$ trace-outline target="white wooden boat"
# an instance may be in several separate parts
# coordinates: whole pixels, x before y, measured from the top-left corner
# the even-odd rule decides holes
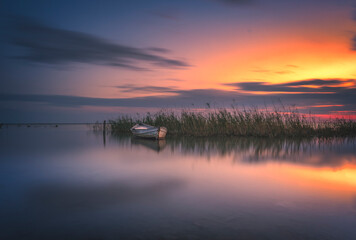
[[[137,124],[130,129],[134,136],[138,137],[147,138],[161,139],[165,138],[167,131],[168,130],[164,127],[156,127],[149,125],[141,123]]]

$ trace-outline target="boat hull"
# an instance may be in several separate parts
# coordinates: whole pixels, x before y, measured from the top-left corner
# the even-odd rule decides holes
[[[131,131],[135,137],[145,138],[158,139],[164,139],[167,133],[167,129],[164,127],[149,127],[145,129],[142,129],[133,127],[132,129],[131,127]]]

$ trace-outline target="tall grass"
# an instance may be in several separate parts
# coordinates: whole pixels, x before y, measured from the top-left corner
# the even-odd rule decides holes
[[[129,132],[132,126],[140,122],[155,126],[163,126],[167,127],[169,135],[186,136],[241,136],[264,137],[318,137],[351,136],[356,136],[356,122],[351,120],[342,119],[324,120],[319,120],[311,115],[307,115],[299,114],[296,110],[290,109],[287,111],[269,111],[256,109],[241,110],[235,109],[230,110],[224,109],[211,110],[204,112],[195,112],[187,110],[177,113],[173,111],[163,111],[153,114],[147,113],[146,115],[139,117],[122,116],[117,119],[109,121],[113,133],[120,133]]]

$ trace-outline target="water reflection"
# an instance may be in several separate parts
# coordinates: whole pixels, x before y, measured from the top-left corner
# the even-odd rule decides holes
[[[94,131],[86,126],[32,127],[11,127],[0,130],[0,239],[218,239],[356,239],[356,149],[354,139],[274,139],[232,138],[168,138],[164,141],[155,141],[133,138],[129,135],[114,136],[108,131]]]
[[[93,185],[83,184],[82,185],[74,184],[46,183],[37,187],[32,189],[29,193],[29,198],[32,199],[34,204],[51,209],[62,211],[68,211],[89,209],[92,210],[99,208],[106,208],[115,205],[138,201],[147,201],[147,198],[155,198],[162,197],[172,191],[183,186],[184,185],[183,181],[176,179],[163,179],[159,181],[151,183],[147,183],[113,182]]]
[[[164,139],[156,140],[148,139],[144,139],[133,137],[131,139],[131,144],[134,145],[141,145],[145,147],[154,151],[159,152],[165,148],[166,144],[166,140]]]
[[[208,160],[212,157],[219,157],[223,159],[228,155],[232,161],[251,163],[261,163],[269,161],[274,161],[289,162],[319,167],[325,166],[334,167],[342,166],[348,163],[352,164],[356,163],[356,142],[354,138],[343,138],[321,139],[314,138],[310,139],[274,139],[262,138],[230,137],[200,138],[170,138],[160,141],[135,138],[128,135],[117,136],[112,134],[110,137],[120,145],[130,144],[134,147],[139,145],[158,152],[162,151],[165,147],[173,154],[176,152],[183,155],[202,156]]]

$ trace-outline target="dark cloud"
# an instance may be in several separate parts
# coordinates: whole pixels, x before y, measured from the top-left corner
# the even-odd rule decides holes
[[[26,53],[15,58],[17,58],[39,63],[54,64],[79,63],[85,63],[119,67],[134,70],[144,70],[141,64],[150,64],[167,68],[184,68],[190,65],[184,61],[165,57],[154,53],[167,53],[168,50],[161,48],[154,48],[144,49],[113,43],[101,38],[91,35],[79,32],[66,30],[53,27],[47,25],[27,18],[16,18],[13,22],[13,33],[11,39],[11,43],[24,48]]]
[[[355,22],[356,20],[356,6],[354,6],[352,13],[352,18]]]
[[[170,87],[152,86],[139,86],[132,84],[128,84],[124,85],[116,86],[116,88],[119,88],[121,92],[151,92],[158,93],[173,93],[178,91],[174,88]]]
[[[31,102],[44,103],[56,106],[78,107],[85,106],[114,106],[137,107],[164,107],[173,106],[182,107],[191,106],[191,104],[201,105],[205,105],[206,102],[214,102],[223,103],[227,102],[231,103],[232,99],[238,99],[241,94],[235,91],[225,91],[213,89],[197,89],[193,90],[175,90],[176,96],[150,96],[144,97],[122,98],[97,98],[63,95],[50,95],[28,94],[0,94],[0,102]],[[158,90],[154,86],[151,90]],[[167,91],[171,91],[168,87]]]
[[[236,108],[243,107],[256,107],[277,106],[281,107],[280,102],[285,106],[297,105],[300,109],[300,112],[308,113],[323,114],[337,113],[346,114],[350,113],[356,109],[356,87],[346,87],[348,86],[328,87],[324,85],[331,85],[340,83],[341,80],[324,80],[316,79],[283,84],[271,84],[266,88],[266,83],[261,82],[250,85],[246,83],[235,83],[233,86],[238,86],[238,84],[242,84],[243,88],[253,91],[271,91],[268,95],[243,92],[236,90],[230,91],[213,89],[178,90],[173,88],[152,86],[146,86],[150,92],[158,92],[173,93],[175,94],[166,95],[124,98],[96,98],[76,96],[60,95],[20,94],[0,94],[0,110],[3,114],[0,115],[0,122],[19,122],[28,121],[36,116],[36,119],[47,119],[55,113],[56,109],[60,109],[61,113],[59,117],[68,113],[73,117],[73,111],[78,112],[86,113],[85,107],[98,107],[97,110],[101,107],[134,107],[149,109],[147,108],[205,108],[207,103],[211,104],[212,108],[229,107],[233,104]],[[136,86],[128,85],[119,87],[124,90],[128,91],[143,90]],[[322,91],[312,90],[305,86],[309,84],[321,86]],[[295,88],[298,90],[291,90],[288,88]],[[97,118],[101,116],[99,110]],[[316,107],[321,104],[325,107]],[[281,93],[278,91],[289,92],[287,93]],[[38,109],[35,113],[33,109]],[[67,119],[71,119],[69,115]]]
[[[352,39],[352,50],[355,51],[356,51],[356,34]]]
[[[351,46],[352,44],[351,49],[354,51],[356,51],[356,33],[353,38],[351,40]],[[355,22],[356,20],[356,8],[355,6],[352,12],[352,18]]]
[[[329,85],[336,85],[340,84],[344,82],[355,82],[355,80],[348,80],[330,79],[326,80],[318,79],[311,79],[309,80],[305,80],[290,82],[282,84],[280,85],[289,86],[293,86],[310,85],[324,86]]]
[[[307,106],[319,104],[334,104],[343,105],[343,108],[329,109],[327,110],[354,110],[356,101],[356,89],[344,87],[332,88],[336,92],[331,93],[327,92],[322,92],[319,94],[309,92],[299,93],[295,93],[291,92],[287,94],[278,93],[266,95],[258,95],[246,93],[242,93],[238,91],[228,91],[213,89],[177,90],[168,88],[163,89],[152,87],[152,91],[164,90],[176,93],[175,95],[163,96],[153,96],[126,98],[97,98],[62,95],[49,95],[27,94],[0,94],[0,102],[32,102],[43,103],[56,106],[78,107],[83,106],[113,106],[136,107],[184,107],[193,105],[198,106],[205,106],[206,102],[223,106],[230,106],[234,100],[235,104],[250,106],[256,106],[275,101],[281,99],[286,104],[294,104],[298,101],[298,106]],[[259,89],[259,85],[248,86],[256,91],[267,91],[263,88]],[[127,86],[123,89],[134,90],[132,86]],[[280,91],[285,89],[273,89]]]
[[[251,91],[280,92],[295,92],[314,93],[337,92],[349,89],[347,88],[349,87],[337,86],[345,82],[351,82],[356,86],[356,80],[339,80],[337,79],[329,80],[313,79],[311,80],[307,80],[291,82],[279,84],[272,84],[264,82],[242,82],[225,84],[225,85],[238,87],[236,89],[247,91]],[[318,86],[318,88],[314,88],[313,86]]]
[[[169,50],[164,48],[154,47],[149,47],[151,48],[147,48],[147,50],[160,53],[168,53],[171,51]]]

